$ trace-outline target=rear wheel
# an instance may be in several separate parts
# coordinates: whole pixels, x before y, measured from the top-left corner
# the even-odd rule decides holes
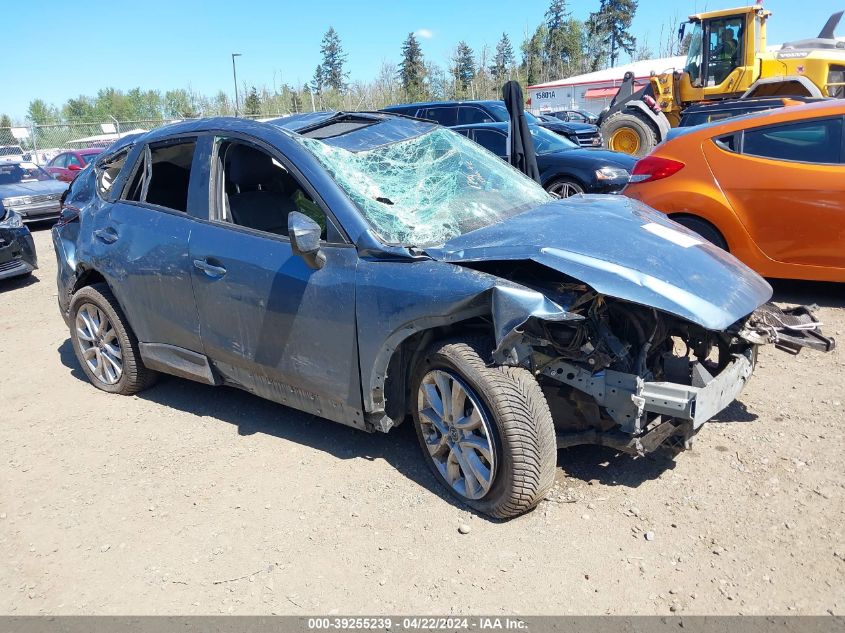
[[[677,216],[670,219],[693,231],[702,237],[725,251],[729,251],[727,242],[717,228],[707,221],[700,218],[688,216]]]
[[[455,496],[480,512],[499,518],[510,518],[531,509],[542,500],[553,483],[556,463],[556,439],[550,411],[538,384],[530,372],[521,368],[487,365],[491,348],[483,339],[443,341],[432,346],[416,370],[412,386],[415,403],[413,414],[417,435],[429,467],[438,479]]]
[[[657,146],[659,139],[656,130],[641,116],[635,113],[620,112],[613,115],[602,125],[602,132],[609,149],[635,156],[644,156],[652,151]]]
[[[553,181],[546,186],[546,190],[550,193],[555,194],[562,198],[566,198],[577,194],[584,193],[584,189],[582,185],[576,181],[564,178],[562,179],[558,179]]]
[[[150,386],[156,379],[157,373],[144,367],[140,356],[137,339],[129,326],[119,305],[106,284],[97,284],[82,288],[73,295],[70,307],[71,339],[76,356],[90,382],[96,387],[104,391],[126,395],[134,394]]]

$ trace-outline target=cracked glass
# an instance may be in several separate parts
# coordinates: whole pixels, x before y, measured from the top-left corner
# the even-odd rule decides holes
[[[457,236],[500,221],[554,199],[540,185],[475,143],[452,131],[440,128],[417,137],[363,151],[352,152],[314,139],[296,137],[312,152],[351,199],[380,238],[386,243],[422,247],[440,245]]]

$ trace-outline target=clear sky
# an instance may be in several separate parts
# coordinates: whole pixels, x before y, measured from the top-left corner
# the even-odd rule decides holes
[[[477,52],[486,43],[492,48],[503,32],[507,32],[517,51],[527,31],[541,22],[549,0],[375,0],[317,0],[313,2],[282,0],[157,0],[102,2],[87,0],[48,0],[21,2],[3,1],[3,53],[0,57],[0,112],[23,119],[30,99],[42,98],[56,106],[79,94],[94,94],[101,87],[158,89],[189,88],[210,95],[222,89],[233,93],[231,52],[243,53],[238,60],[238,81],[271,88],[282,83],[299,84],[309,81],[319,60],[320,39],[329,26],[335,26],[347,54],[350,79],[372,80],[383,62],[398,63],[401,44],[410,31],[419,33],[426,57],[444,66],[457,42],[463,38]],[[768,0],[764,5],[775,13],[768,26],[770,44],[815,36],[831,13],[845,7],[845,0]],[[640,0],[632,29],[637,38],[646,38],[655,54],[659,49],[661,26],[696,11],[743,5],[742,0]],[[568,4],[575,18],[584,19],[599,6],[599,0],[573,0]],[[836,34],[845,36],[845,23]]]

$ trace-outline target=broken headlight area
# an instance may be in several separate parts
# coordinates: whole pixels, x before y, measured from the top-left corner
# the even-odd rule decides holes
[[[821,331],[821,324],[816,317],[817,306],[799,306],[784,310],[773,304],[767,303],[756,309],[739,327],[738,332],[739,336],[750,342],[760,344],[769,343],[774,344],[777,348],[792,354],[798,354],[803,347],[825,352],[833,351],[836,342],[831,338],[824,336]]]
[[[831,350],[834,342],[824,337],[811,311],[805,308],[783,311],[768,303],[726,331],[711,331],[678,317],[651,308],[604,296],[577,282],[547,284],[542,291],[574,316],[571,320],[557,321],[529,318],[504,343],[511,348],[497,350],[502,356],[530,367],[541,384],[554,419],[560,447],[589,443],[606,445],[640,456],[662,445],[685,447],[698,429],[737,399],[753,371],[759,344],[770,343],[794,352],[803,347]]]

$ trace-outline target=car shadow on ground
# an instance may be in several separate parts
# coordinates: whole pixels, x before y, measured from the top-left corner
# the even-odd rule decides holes
[[[453,498],[426,467],[411,421],[407,421],[388,434],[368,433],[314,416],[261,398],[235,388],[209,386],[169,376],[163,376],[155,386],[138,394],[139,398],[199,416],[214,418],[237,427],[238,434],[244,436],[260,433],[298,443],[330,454],[339,459],[363,458],[371,461],[383,459],[410,480],[453,505],[489,521],[496,521],[478,513]],[[653,480],[675,467],[674,455],[669,451],[661,451],[642,457],[635,457],[607,447],[585,445],[559,450],[557,465],[567,476],[586,482],[635,488],[647,481]],[[72,376],[85,383],[84,388],[93,389],[77,361],[69,338],[58,349],[61,362],[69,369]],[[720,422],[750,421],[757,418],[740,403],[735,402],[715,418]]]
[[[35,273],[20,277],[15,277],[4,280],[0,280],[0,293],[9,292],[35,284],[41,281]]]
[[[664,472],[674,469],[675,465],[674,457],[670,452],[661,450],[643,457],[636,457],[608,447],[588,445],[563,449],[558,452],[558,465],[569,477],[589,483],[599,483],[603,485],[636,488],[646,482],[659,478]]]
[[[313,448],[330,454],[339,459],[363,458],[372,461],[383,459],[409,479],[452,504],[470,511],[445,491],[426,466],[412,425],[409,421],[392,430],[389,434],[365,432],[311,415],[230,387],[214,387],[170,376],[162,376],[154,386],[138,394],[138,398],[198,416],[213,418],[235,426],[239,435],[246,436],[261,433]],[[85,383],[82,388],[93,389],[77,360],[70,339],[66,339],[57,350],[63,365],[69,369],[72,376]]]
[[[830,282],[818,282],[791,280],[768,279],[774,290],[773,301],[791,304],[808,305],[816,304],[821,307],[830,308],[845,308],[845,284]]]
[[[735,400],[730,405],[720,412],[715,415],[710,421],[712,423],[725,423],[752,422],[757,420],[759,416],[748,410],[747,406],[739,400]]]

